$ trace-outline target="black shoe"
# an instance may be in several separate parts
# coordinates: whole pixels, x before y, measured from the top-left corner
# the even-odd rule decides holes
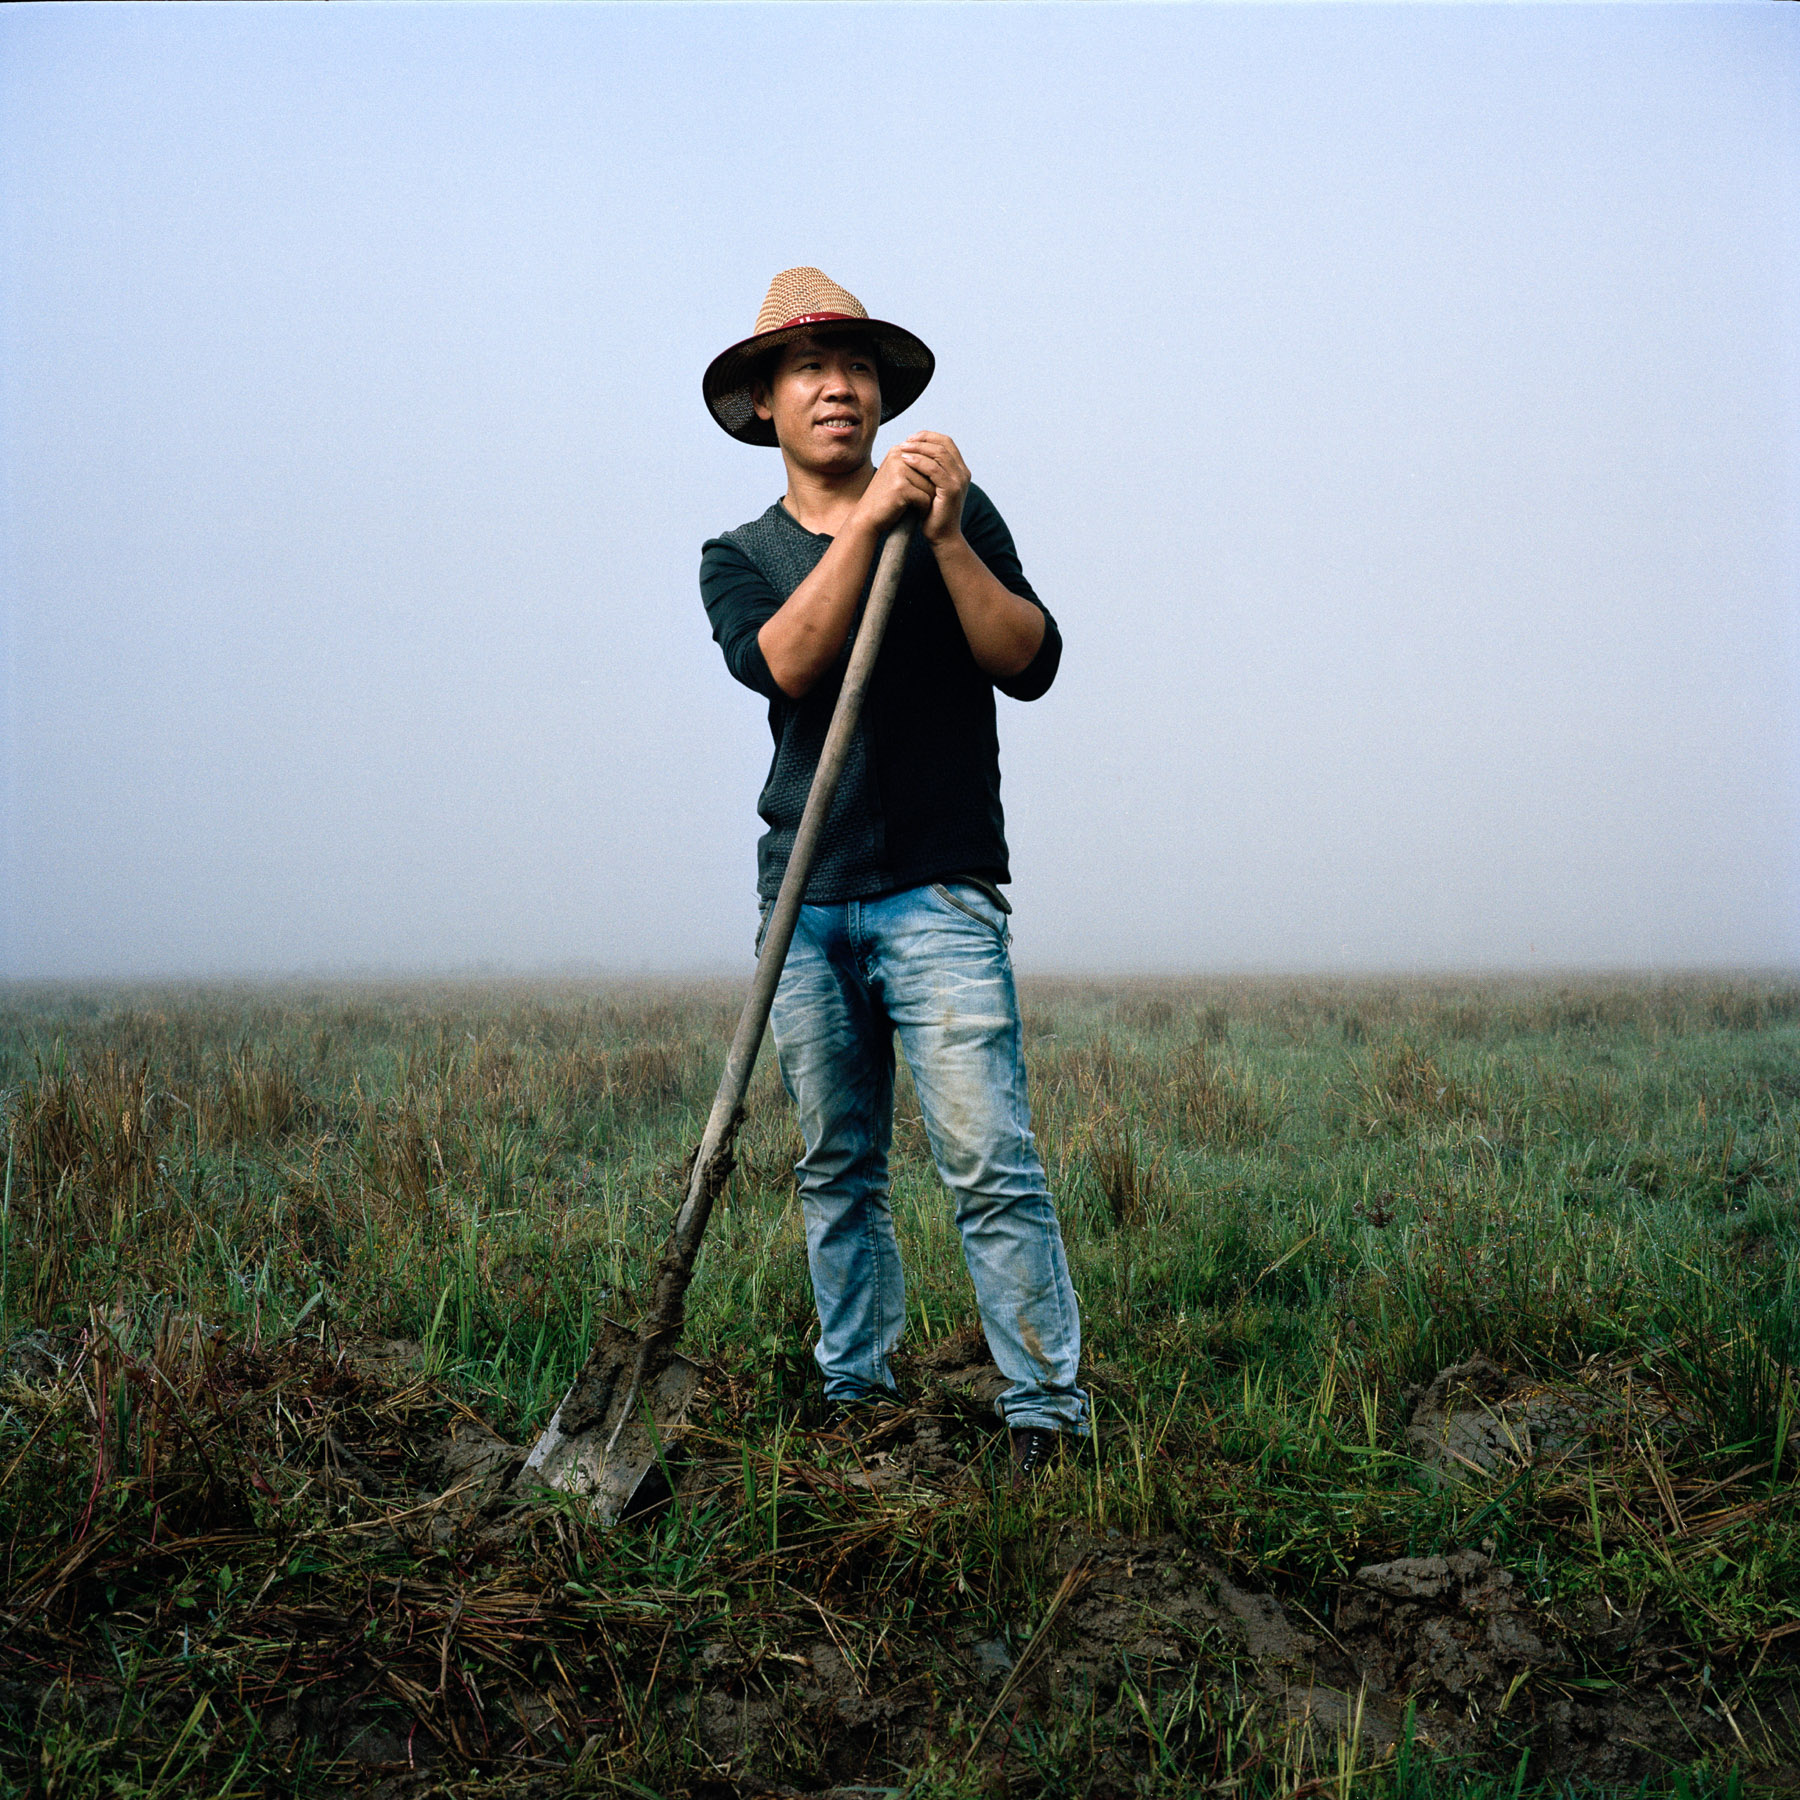
[[[1048,1428],[1029,1426],[1010,1430],[1012,1477],[1014,1487],[1028,1485],[1061,1460],[1066,1452],[1065,1434]]]

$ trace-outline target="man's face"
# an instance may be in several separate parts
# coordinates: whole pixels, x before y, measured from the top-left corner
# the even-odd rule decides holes
[[[855,470],[867,462],[880,420],[881,406],[878,369],[869,343],[849,334],[808,335],[783,348],[766,388],[758,387],[753,394],[757,416],[773,422],[783,452],[821,473]]]

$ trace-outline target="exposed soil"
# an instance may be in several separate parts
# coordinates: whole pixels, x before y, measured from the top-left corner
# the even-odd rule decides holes
[[[1423,1467],[1445,1483],[1479,1481],[1509,1469],[1589,1458],[1589,1433],[1606,1402],[1591,1393],[1532,1382],[1509,1373],[1485,1358],[1477,1357],[1441,1370],[1429,1385],[1416,1391],[1405,1436],[1408,1449]]]

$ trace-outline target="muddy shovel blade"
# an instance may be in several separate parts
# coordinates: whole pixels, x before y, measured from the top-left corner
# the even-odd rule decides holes
[[[639,1348],[638,1334],[611,1319],[604,1319],[591,1354],[525,1462],[519,1480],[524,1484],[537,1483],[589,1499],[600,1522],[611,1525],[627,1510],[641,1482],[674,1445],[700,1378],[700,1370],[683,1356],[671,1352],[651,1381],[642,1389],[608,1457],[621,1407],[628,1402]]]

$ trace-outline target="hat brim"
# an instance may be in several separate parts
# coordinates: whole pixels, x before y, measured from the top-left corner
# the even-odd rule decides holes
[[[760,362],[768,353],[812,332],[853,331],[868,336],[874,345],[880,380],[883,425],[907,409],[927,386],[935,369],[935,356],[918,337],[898,326],[881,320],[853,318],[789,326],[742,340],[716,357],[703,376],[703,395],[709,411],[723,430],[742,443],[774,447],[778,442],[773,423],[757,416],[750,387]]]

